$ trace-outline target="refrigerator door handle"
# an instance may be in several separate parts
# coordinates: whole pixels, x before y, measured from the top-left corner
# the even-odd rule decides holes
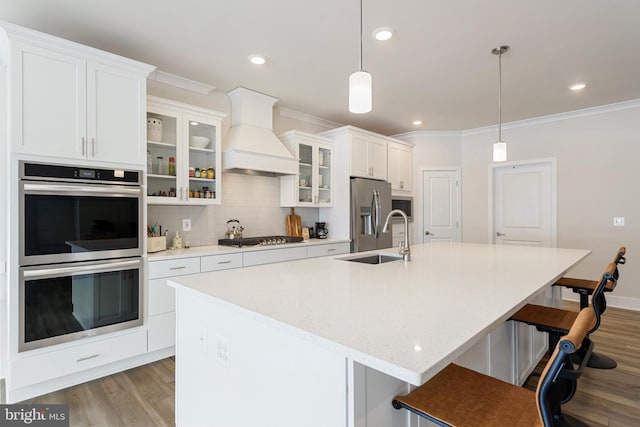
[[[374,221],[375,227],[374,234],[376,239],[377,239],[379,235],[380,219],[380,210],[381,212],[380,199],[379,192],[376,190],[374,190],[373,198],[374,206],[373,213],[374,211],[375,215]]]

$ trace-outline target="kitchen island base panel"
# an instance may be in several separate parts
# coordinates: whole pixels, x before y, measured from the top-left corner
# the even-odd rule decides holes
[[[297,427],[301,425],[312,427],[345,426],[347,365],[344,357],[314,344],[310,341],[282,331],[230,309],[210,298],[200,294],[179,289],[177,294],[176,411],[176,426],[216,425],[228,427],[260,426]]]
[[[214,298],[183,288],[177,288],[176,425],[200,426],[205,418],[210,425],[238,426],[253,425],[304,426],[387,427],[423,427],[436,425],[409,413],[393,409],[391,402],[396,395],[409,393],[415,386],[317,345],[304,336],[266,324],[254,313],[244,312]],[[547,348],[535,345],[537,330],[508,321],[503,323],[477,342],[453,363],[460,365],[508,382],[521,384],[544,354]],[[550,300],[553,289],[546,289],[533,299],[538,302]],[[226,363],[219,360],[219,352],[226,353]],[[222,339],[225,349],[217,346]],[[245,406],[251,401],[251,409]]]

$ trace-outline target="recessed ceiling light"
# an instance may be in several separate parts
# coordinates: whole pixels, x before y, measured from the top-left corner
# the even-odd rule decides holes
[[[266,57],[262,55],[250,55],[249,58],[250,62],[256,65],[264,65],[266,62]]]
[[[391,39],[393,36],[393,31],[391,28],[385,27],[384,27],[376,29],[373,33],[373,35],[375,39],[381,41],[385,41]]]
[[[576,83],[575,83],[569,86],[569,89],[573,91],[579,91],[585,88],[587,84],[580,82]]]
[[[412,123],[412,124],[417,126],[422,124],[423,123],[422,120],[414,120]]]

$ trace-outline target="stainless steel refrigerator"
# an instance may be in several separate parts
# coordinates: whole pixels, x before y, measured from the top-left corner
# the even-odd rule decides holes
[[[385,219],[392,209],[391,194],[391,184],[385,181],[361,178],[351,178],[351,252],[359,252],[392,247],[392,237],[391,230],[387,233],[382,232]]]

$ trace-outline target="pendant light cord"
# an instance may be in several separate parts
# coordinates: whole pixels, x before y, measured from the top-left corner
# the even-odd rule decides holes
[[[499,74],[498,72],[499,80],[499,127],[498,138],[498,142],[502,142],[501,131],[501,61],[502,51],[500,51],[498,55],[499,61]]]
[[[364,0],[360,0],[360,31],[360,46],[359,67],[359,71],[363,71],[362,62],[363,64],[363,10],[362,1]]]

